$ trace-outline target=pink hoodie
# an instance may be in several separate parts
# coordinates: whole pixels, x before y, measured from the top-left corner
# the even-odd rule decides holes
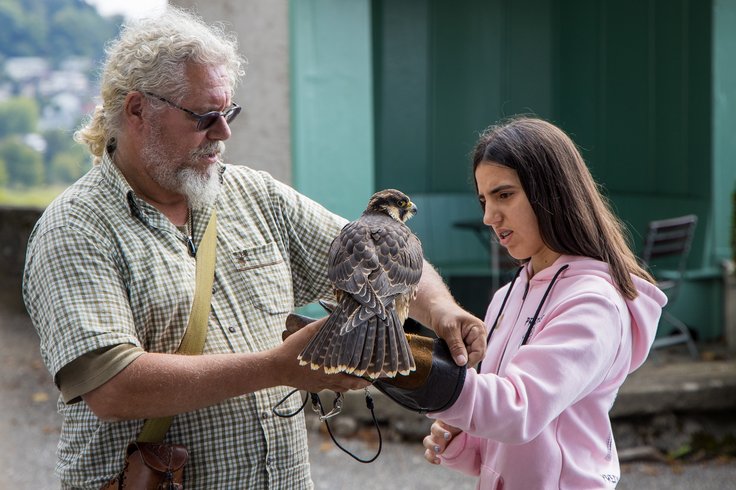
[[[608,413],[625,378],[645,361],[655,334],[662,307],[666,304],[666,296],[653,285],[635,276],[634,281],[639,294],[634,301],[625,300],[616,290],[605,263],[590,258],[564,256],[529,280],[526,267],[513,285],[502,315],[492,335],[479,373],[469,369],[460,397],[449,410],[430,415],[462,430],[450,443],[441,458],[443,465],[480,477],[478,488],[483,490],[574,489],[606,489],[615,487],[620,477],[619,464]],[[508,284],[494,295],[484,322],[490,330],[508,290]],[[542,306],[526,345],[521,345],[530,323],[543,300]],[[543,301],[554,275],[565,265],[569,266],[561,272]]]

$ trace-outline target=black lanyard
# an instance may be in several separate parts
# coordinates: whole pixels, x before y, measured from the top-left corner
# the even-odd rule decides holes
[[[542,298],[530,323],[522,342],[522,346],[526,344],[543,306],[553,286],[561,273],[570,266],[566,264],[559,268],[552,278]],[[498,313],[488,334],[487,339],[487,345],[489,345],[491,337],[497,326],[516,281],[524,267],[522,265],[517,271],[505,295]],[[478,366],[477,372],[480,372],[482,361]]]

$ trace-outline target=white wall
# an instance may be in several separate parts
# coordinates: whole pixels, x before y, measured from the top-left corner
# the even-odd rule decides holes
[[[207,22],[223,22],[227,29],[237,33],[240,51],[248,60],[245,77],[234,97],[234,101],[243,106],[244,110],[232,126],[233,135],[227,143],[226,161],[266,170],[278,179],[288,183],[292,182],[289,76],[289,33],[288,0],[169,0],[170,4],[196,10]]]

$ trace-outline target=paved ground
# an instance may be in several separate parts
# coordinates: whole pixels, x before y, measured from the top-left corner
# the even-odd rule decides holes
[[[38,353],[38,342],[34,330],[20,305],[8,299],[8,293],[0,293],[0,456],[0,490],[59,488],[53,470],[61,417],[56,412],[56,391]],[[385,443],[382,454],[376,462],[367,465],[355,462],[336,448],[317,427],[310,429],[310,453],[313,477],[317,490],[364,489],[394,490],[474,489],[474,479],[427,464],[422,457],[422,448],[419,442],[389,441]],[[698,489],[702,490],[736,488],[736,461],[725,459],[696,464],[673,466],[661,463],[641,461],[623,465],[623,474],[619,489],[666,489],[671,490]],[[690,379],[697,369],[725,369],[730,373],[732,366],[715,363],[706,367],[679,368],[674,375],[667,371],[667,379],[678,375],[690,391],[705,393],[698,386],[707,388],[712,383]],[[362,455],[373,454],[375,441],[373,432],[360,430],[357,436],[344,441],[348,448]],[[640,383],[633,383],[629,389],[640,398],[647,383],[658,385],[651,371],[645,371]],[[666,356],[661,355],[651,368],[673,370]],[[712,395],[719,399],[708,402],[721,404],[730,397],[729,390]],[[682,398],[672,394],[670,389],[662,389],[657,399]],[[639,400],[645,406],[656,407],[656,403]],[[720,376],[710,376],[711,380],[719,380]]]
[[[316,490],[474,490],[475,479],[428,464],[422,458],[423,449],[419,443],[388,443],[375,463],[367,464],[355,462],[341,452],[324,436],[313,431],[310,435],[310,458],[312,462],[312,475]],[[736,464],[732,461],[713,461],[705,463],[675,466],[659,463],[644,462],[622,465],[622,478],[617,488],[623,490],[722,490],[736,488]],[[348,441],[348,446],[351,450],[362,451],[366,454],[373,454],[374,448],[360,441]]]

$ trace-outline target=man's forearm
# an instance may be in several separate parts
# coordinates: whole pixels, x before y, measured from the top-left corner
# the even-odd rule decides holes
[[[304,327],[275,348],[263,352],[188,356],[186,355],[147,353],[140,356],[119,373],[104,384],[82,396],[95,415],[104,420],[118,420],[162,417],[195,410],[216,404],[226,399],[270,387],[284,385],[315,392],[325,389],[340,392],[367,387],[369,382],[358,377],[345,374],[327,374],[322,370],[313,370],[308,366],[301,366],[296,358],[306,344],[324,322],[326,318]]]
[[[434,328],[432,324],[432,310],[441,305],[455,305],[455,302],[448,288],[445,284],[442,278],[432,265],[425,260],[421,279],[418,285],[416,299],[411,303],[409,313],[411,317],[429,328]]]
[[[479,361],[484,354],[486,345],[484,322],[464,310],[454,299],[441,277],[431,265],[425,261],[421,280],[418,286],[417,295],[410,308],[410,316],[431,329],[440,337],[445,340],[457,364],[464,365],[469,362],[472,366]]]
[[[104,420],[139,419],[166,416],[198,409],[218,403],[226,399],[283,383],[277,377],[281,370],[268,368],[273,362],[267,353],[226,354],[194,356],[170,354],[147,353],[142,355],[105,384],[82,396],[96,415]]]

